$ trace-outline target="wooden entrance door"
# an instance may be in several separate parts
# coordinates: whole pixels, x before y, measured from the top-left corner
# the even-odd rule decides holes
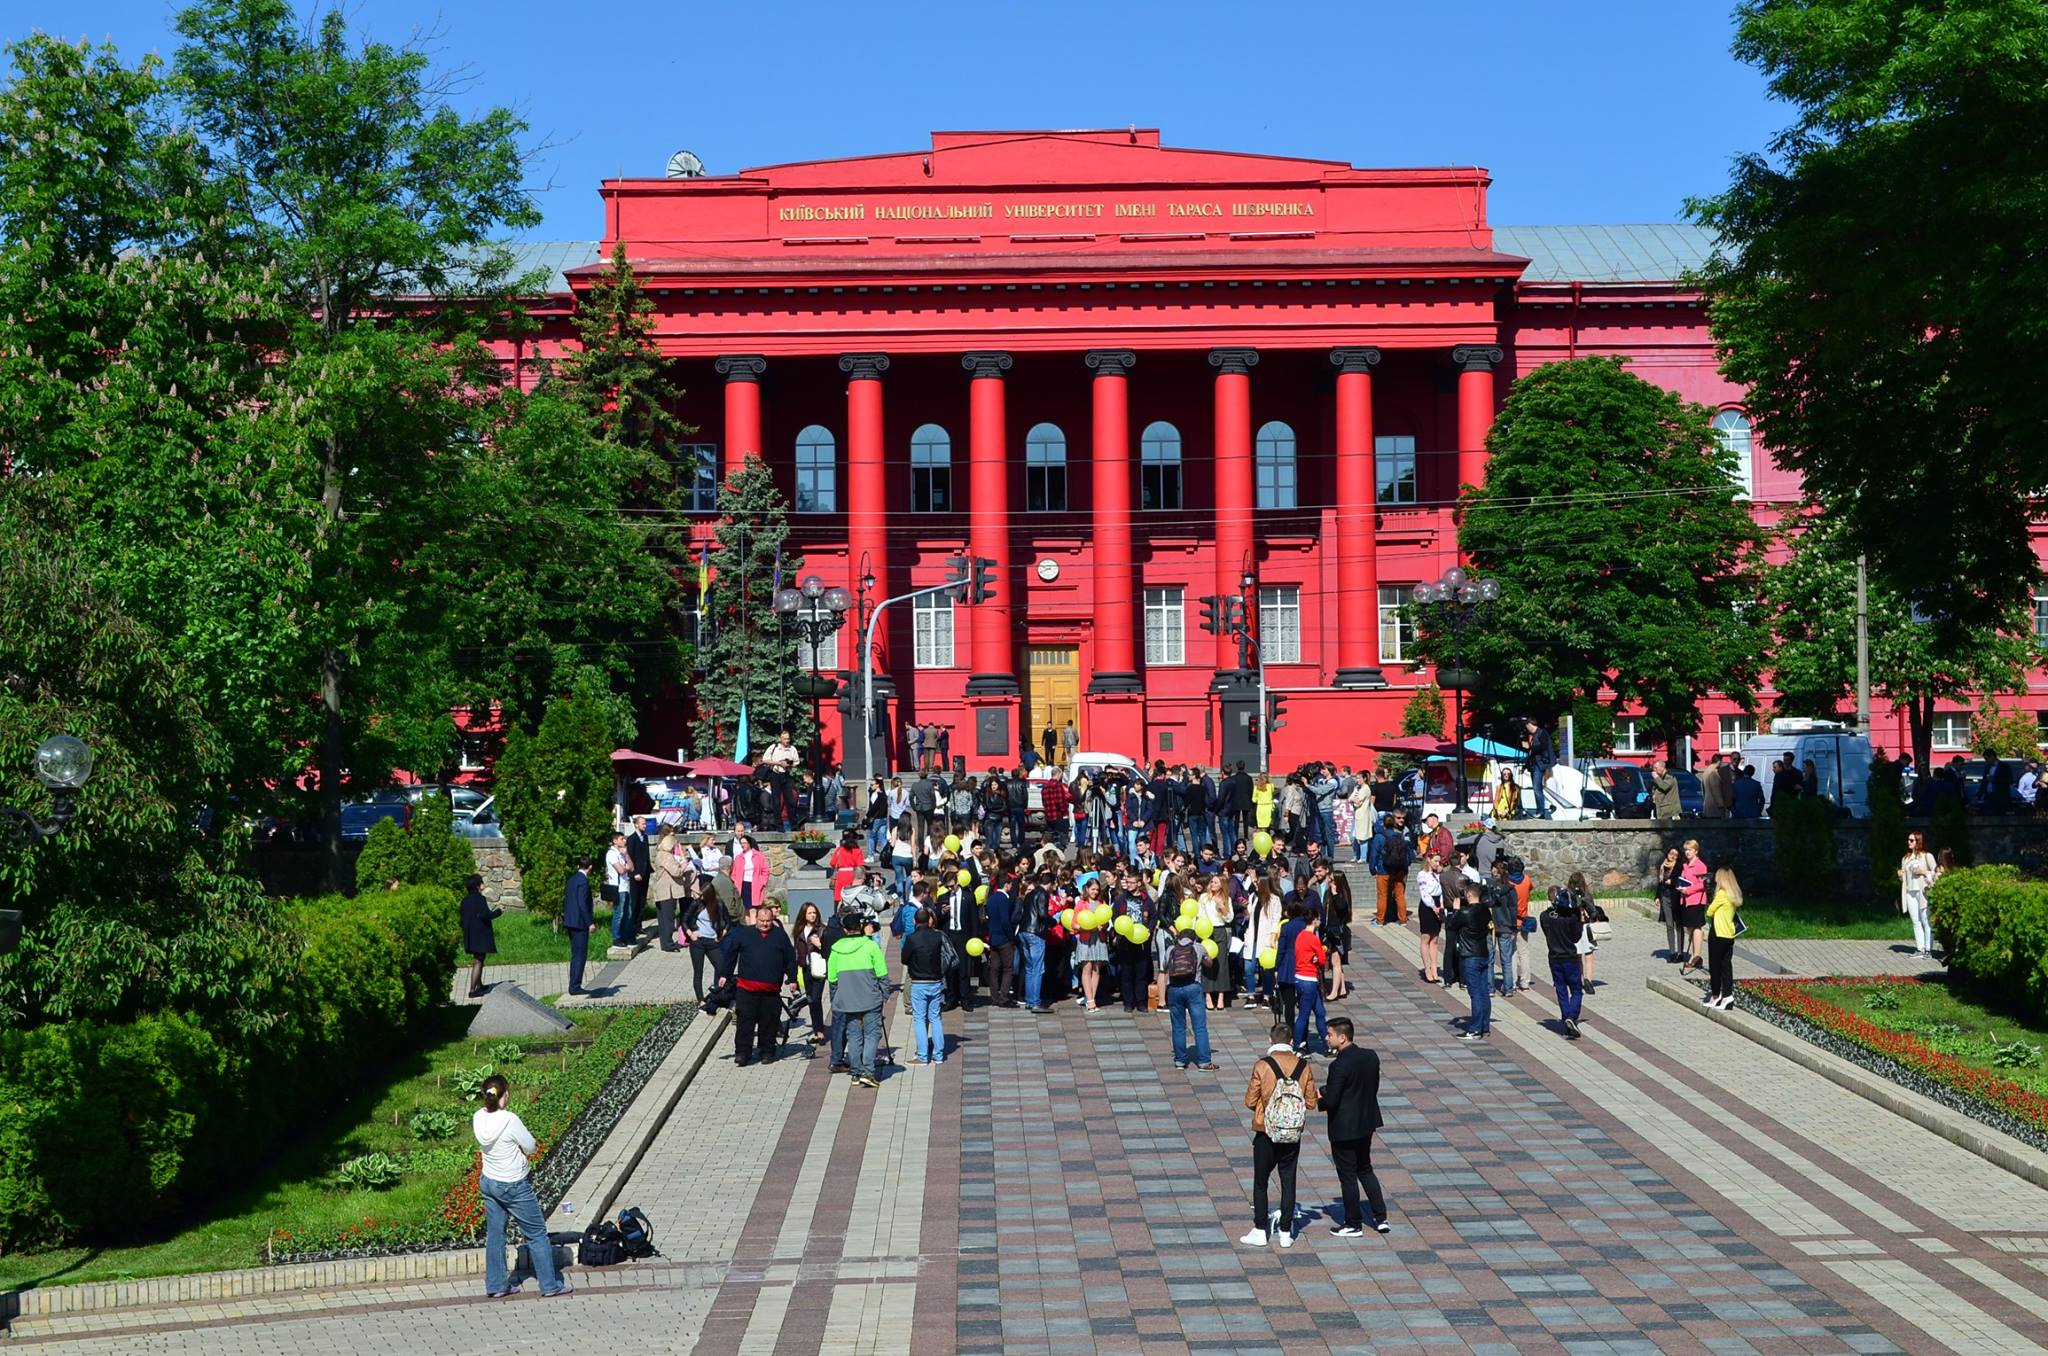
[[[1043,756],[1042,734],[1049,723],[1055,732],[1056,757],[1063,761],[1066,752],[1058,739],[1071,719],[1079,730],[1081,711],[1077,648],[1070,646],[1033,647],[1026,649],[1025,733],[1030,745]]]

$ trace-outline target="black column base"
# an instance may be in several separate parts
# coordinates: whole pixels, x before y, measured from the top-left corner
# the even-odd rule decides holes
[[[1020,687],[1015,677],[1010,674],[972,674],[966,684],[965,693],[969,696],[1010,696],[1019,695]]]
[[[1142,680],[1134,671],[1098,671],[1091,678],[1085,690],[1089,695],[1120,694],[1138,694],[1144,691]]]
[[[1381,669],[1375,667],[1363,668],[1340,668],[1335,676],[1334,686],[1341,689],[1375,689],[1389,686]]]
[[[1242,669],[1219,669],[1214,674],[1210,690],[1216,693],[1233,693],[1242,690],[1256,690],[1258,679],[1255,671]]]

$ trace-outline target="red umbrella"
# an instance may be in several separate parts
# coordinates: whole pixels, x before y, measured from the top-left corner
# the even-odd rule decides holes
[[[1456,747],[1437,737],[1418,735],[1385,738],[1361,742],[1360,746],[1374,751],[1425,756],[1450,756],[1456,753]]]
[[[754,768],[728,759],[713,756],[692,760],[681,765],[689,776],[721,778],[730,777],[744,777],[752,775]]]

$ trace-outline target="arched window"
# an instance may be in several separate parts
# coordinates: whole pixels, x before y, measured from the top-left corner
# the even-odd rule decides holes
[[[1026,441],[1026,509],[1032,512],[1062,512],[1067,508],[1067,449],[1063,432],[1053,423],[1038,423],[1029,430]]]
[[[1740,497],[1750,498],[1753,490],[1753,440],[1751,423],[1747,416],[1739,409],[1724,409],[1715,416],[1712,426],[1724,449],[1734,456],[1736,464],[1733,473]]]
[[[836,510],[836,444],[833,434],[823,426],[813,425],[804,428],[797,436],[795,446],[795,511],[806,513],[829,513]]]
[[[1262,509],[1294,509],[1297,505],[1296,474],[1296,445],[1293,430],[1283,421],[1271,421],[1259,427],[1256,442],[1257,506]]]
[[[1182,455],[1181,438],[1176,427],[1169,422],[1157,421],[1147,425],[1141,434],[1141,503],[1144,510],[1180,510],[1182,503]]]
[[[951,511],[953,504],[951,489],[951,447],[949,435],[937,424],[924,424],[913,433],[911,441],[911,509],[917,512],[941,513]]]

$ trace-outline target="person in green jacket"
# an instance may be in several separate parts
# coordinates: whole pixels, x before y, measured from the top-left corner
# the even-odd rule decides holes
[[[847,934],[834,943],[828,955],[827,983],[831,991],[835,1019],[844,1018],[847,1050],[854,1086],[872,1088],[880,1086],[875,1074],[882,1033],[882,1012],[887,993],[887,963],[882,949],[870,933],[864,919],[855,914],[841,920]]]

